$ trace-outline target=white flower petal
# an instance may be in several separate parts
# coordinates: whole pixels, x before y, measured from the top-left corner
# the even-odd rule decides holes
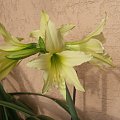
[[[83,63],[90,61],[92,59],[91,55],[88,55],[83,52],[77,51],[64,51],[60,53],[56,53],[59,54],[61,56],[62,62],[64,65],[69,66],[74,66],[81,65]]]

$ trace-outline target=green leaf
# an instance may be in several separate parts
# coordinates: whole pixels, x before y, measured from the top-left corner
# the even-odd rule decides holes
[[[54,98],[49,96],[37,93],[23,92],[18,92],[14,93],[10,93],[8,94],[15,95],[33,95],[42,96],[47,98],[50,99],[55,102],[59,105],[61,106],[59,107],[62,107],[65,111],[69,113],[69,109],[67,103],[66,105],[66,101],[57,99]]]
[[[5,107],[1,107],[0,105],[0,119],[4,120],[8,120],[8,118],[7,109]]]
[[[37,117],[41,119],[39,120],[54,120],[54,119],[48,116],[44,115],[40,115]]]
[[[9,102],[7,102],[0,100],[0,105],[14,110],[16,111],[20,111],[21,112],[27,116],[31,116],[37,120],[39,120],[34,113],[22,107]]]
[[[72,99],[69,91],[66,85],[66,99],[69,109],[69,111],[73,120],[80,120],[75,109],[75,107]]]
[[[8,59],[18,60],[28,57],[37,53],[41,51],[40,50],[36,48],[32,48],[34,49],[26,49],[13,52],[6,56]]]
[[[4,107],[1,106],[0,108],[0,112],[2,116],[1,117],[6,120],[8,119],[11,120],[15,119],[16,120],[20,120],[20,118],[16,112],[17,111],[12,110],[8,108]],[[10,95],[6,93],[1,84],[0,85],[0,100],[3,100],[9,102],[14,102],[12,100],[12,96],[10,96]]]

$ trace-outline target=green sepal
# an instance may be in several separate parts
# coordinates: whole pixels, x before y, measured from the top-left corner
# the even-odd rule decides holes
[[[6,56],[8,59],[18,60],[23,59],[30,56],[35,54],[41,51],[37,48],[33,48],[31,49],[26,49],[13,52]]]
[[[41,53],[46,53],[47,52],[46,49],[44,40],[40,37],[39,36],[38,46],[37,46],[40,50]]]

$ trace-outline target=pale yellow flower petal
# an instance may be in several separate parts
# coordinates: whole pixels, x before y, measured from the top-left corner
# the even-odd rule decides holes
[[[69,67],[64,67],[63,72],[64,77],[65,79],[69,84],[73,84],[77,90],[83,91],[84,92],[85,91],[79,80],[75,70],[73,68]]]
[[[95,39],[91,38],[93,39],[91,39],[88,41],[80,44],[72,45],[68,45],[67,44],[66,49],[78,51],[82,51],[87,52],[92,51],[96,53],[103,53],[104,52],[104,48],[102,44],[99,40]]]
[[[43,70],[48,70],[51,64],[50,62],[51,54],[47,53],[48,54],[41,54],[40,56],[33,60],[27,63],[27,67],[28,65],[29,67],[38,69]]]
[[[40,37],[45,38],[45,34],[46,26],[49,20],[49,17],[45,11],[42,11],[41,14],[40,27],[40,29],[42,36]]]
[[[68,34],[70,30],[71,30],[76,26],[72,24],[66,24],[64,25],[63,25],[58,29],[62,35],[64,35]]]
[[[45,34],[46,26],[49,20],[49,17],[45,11],[42,11],[40,17],[41,18],[40,21],[40,29],[38,30],[36,30],[30,33],[30,37],[38,38],[37,39],[38,41],[39,37],[43,38],[44,39],[45,38]]]
[[[36,38],[38,40],[40,36],[43,38],[43,36],[40,30],[35,30],[30,33],[30,37]]]
[[[87,41],[85,45],[87,50],[89,51],[90,50],[95,52],[96,53],[103,53],[104,52],[104,48],[102,44],[99,40],[96,39],[92,39],[88,41],[88,43]],[[82,46],[82,45],[81,44],[81,46]]]
[[[77,41],[66,42],[66,45],[72,45],[81,44],[86,42],[93,38],[98,37],[98,41],[99,39],[99,37],[103,37],[103,36],[102,32],[104,27],[106,23],[106,16],[101,22],[99,26],[97,27],[95,31],[92,32],[82,39]],[[101,41],[101,40],[100,39],[100,41]]]
[[[59,31],[58,32],[54,24],[50,21],[49,21],[47,26],[46,29],[46,40],[45,38],[46,47],[47,51],[52,52],[57,52],[61,51],[61,50],[63,47],[63,39]]]
[[[64,51],[60,53],[58,53],[61,57],[62,64],[63,64],[67,66],[74,66],[81,65],[83,63],[90,61],[92,59],[91,55],[88,55],[83,52],[77,51]]]
[[[93,59],[89,62],[95,65],[97,65],[101,67],[107,67],[105,66],[109,67],[107,66],[115,67],[115,65],[114,65],[111,57],[107,54],[98,54],[92,53],[93,57]]]
[[[49,89],[54,85],[53,78],[53,74],[51,74],[52,70],[51,72],[47,73],[48,72],[44,73],[44,78],[43,76],[44,80],[44,85],[42,89],[42,93],[45,94],[47,92],[48,92]]]
[[[21,44],[19,40],[14,37],[6,30],[4,26],[0,23],[0,36],[1,34],[4,38],[5,42],[10,43],[16,45],[23,45],[25,44]]]
[[[1,64],[0,63],[0,67],[3,69],[0,69],[0,80],[1,80],[6,77],[9,73],[15,66],[17,63],[17,61],[8,62],[10,61],[8,60],[7,62],[9,63],[5,63],[5,62]]]
[[[86,42],[87,41],[93,37],[98,35],[101,34],[106,23],[106,17],[103,19],[102,20],[100,24],[96,29],[96,30],[92,32],[80,41],[82,44],[82,42]]]
[[[64,98],[65,100],[66,98],[66,88],[65,81],[61,82],[62,83],[58,86],[60,87],[58,88],[61,94]]]
[[[16,46],[9,44],[1,44],[0,46],[0,50],[7,51],[14,51],[21,50],[27,47],[25,46]]]

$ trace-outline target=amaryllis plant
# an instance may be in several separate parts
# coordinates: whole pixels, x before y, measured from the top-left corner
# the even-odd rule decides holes
[[[24,119],[29,120],[54,120],[53,118],[46,115],[37,115],[26,105],[17,100],[12,96],[17,95],[36,95],[46,97],[52,100],[62,107],[66,112],[71,115],[71,119],[76,120],[80,120],[80,115],[78,115],[73,101],[71,95],[67,86],[70,84],[74,86],[74,95],[76,90],[83,92],[86,92],[82,85],[80,81],[74,68],[75,67],[87,62],[91,64],[95,65],[99,67],[104,67],[108,66],[113,67],[112,59],[105,51],[103,44],[105,42],[104,37],[102,32],[106,22],[106,18],[103,19],[98,27],[92,32],[82,39],[74,40],[67,42],[64,40],[64,36],[65,36],[76,26],[72,24],[66,24],[61,26],[57,28],[51,20],[45,11],[41,11],[41,17],[40,26],[39,30],[32,31],[29,36],[35,39],[35,43],[23,43],[22,38],[11,35],[5,28],[1,23],[0,26],[0,34],[4,39],[4,43],[0,45],[0,80],[4,79],[11,71],[14,67],[18,65],[22,60],[35,54],[39,54],[32,60],[27,62],[27,66],[34,69],[43,70],[43,76],[42,80],[44,83],[41,93],[20,92],[10,93],[6,93],[1,84],[0,87],[0,102],[1,108],[0,106],[1,118],[3,120],[13,120],[14,117],[17,120],[21,120],[21,117],[17,111],[21,112],[25,115]],[[47,95],[46,93],[51,91],[50,90],[54,87],[59,90],[63,96],[63,100],[60,100]]]

